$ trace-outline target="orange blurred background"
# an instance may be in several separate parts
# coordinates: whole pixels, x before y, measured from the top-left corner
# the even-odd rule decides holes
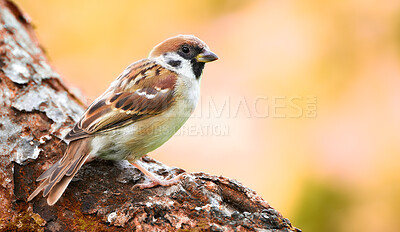
[[[206,66],[202,81],[202,99],[194,115],[177,135],[150,155],[170,166],[177,166],[192,172],[204,172],[234,178],[253,189],[303,231],[400,231],[400,142],[400,1],[383,0],[378,3],[366,0],[330,1],[305,0],[301,1],[282,0],[278,1],[205,0],[201,1],[139,1],[15,0],[31,16],[40,40],[56,69],[68,84],[81,90],[90,102],[103,92],[117,75],[132,62],[146,57],[152,47],[168,37],[180,34],[194,34],[207,43],[221,59]]]

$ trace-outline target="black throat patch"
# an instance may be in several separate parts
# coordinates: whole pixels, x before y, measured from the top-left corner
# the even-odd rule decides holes
[[[193,72],[197,80],[198,79],[199,79],[202,74],[203,68],[204,70],[205,63],[203,62],[197,62],[197,60],[196,59],[192,59],[191,62]]]

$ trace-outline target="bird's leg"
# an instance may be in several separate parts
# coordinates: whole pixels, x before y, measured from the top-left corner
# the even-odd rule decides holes
[[[159,185],[164,186],[169,186],[177,184],[182,178],[184,173],[182,173],[175,177],[168,180],[164,180],[157,177],[152,173],[147,170],[137,162],[131,163],[133,165],[138,169],[150,179],[150,183],[144,184],[138,184],[133,187],[137,186],[141,189],[151,188]]]

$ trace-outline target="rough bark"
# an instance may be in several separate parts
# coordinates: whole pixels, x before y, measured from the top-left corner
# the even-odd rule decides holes
[[[121,231],[173,230],[218,231],[227,230],[300,231],[291,226],[290,222],[253,191],[234,180],[201,173],[187,173],[180,184],[169,187],[159,187],[143,190],[131,187],[146,180],[142,174],[125,161],[117,162],[96,160],[84,166],[73,180],[59,202],[53,207],[48,206],[45,199],[39,196],[31,202],[26,202],[27,196],[39,185],[34,180],[53,163],[61,157],[67,145],[61,140],[65,134],[79,118],[85,107],[79,99],[72,94],[49,64],[35,36],[28,17],[21,12],[12,2],[0,0],[0,93],[1,97],[0,124],[0,230],[11,231]],[[173,173],[181,173],[182,169],[168,167],[146,156],[141,162],[154,172],[165,177]]]

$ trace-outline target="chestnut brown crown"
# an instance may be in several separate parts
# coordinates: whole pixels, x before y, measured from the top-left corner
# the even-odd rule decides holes
[[[217,55],[210,51],[207,45],[202,41],[198,38],[192,35],[177,35],[179,36],[172,37],[162,42],[153,48],[150,53],[149,58],[154,58],[170,53],[176,53],[185,59],[189,60],[196,59],[197,62],[202,62],[207,63],[218,59]]]

